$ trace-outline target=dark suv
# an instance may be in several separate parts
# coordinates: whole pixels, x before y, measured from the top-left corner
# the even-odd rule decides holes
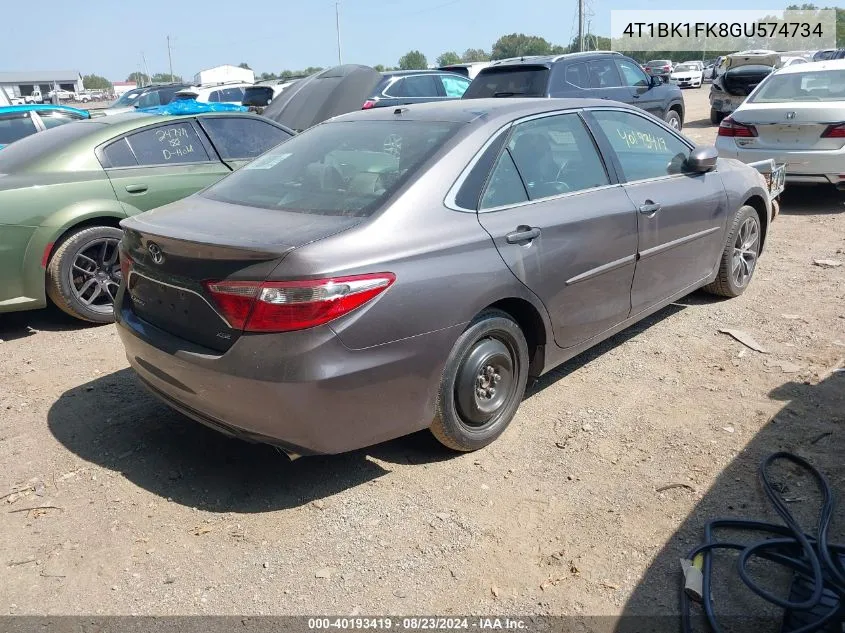
[[[617,101],[636,106],[667,122],[679,131],[682,127],[685,113],[683,96],[680,87],[665,83],[660,78],[648,76],[636,62],[620,53],[594,51],[545,57],[536,57],[495,62],[477,75],[463,95],[463,99],[498,97],[536,97],[599,98]]]

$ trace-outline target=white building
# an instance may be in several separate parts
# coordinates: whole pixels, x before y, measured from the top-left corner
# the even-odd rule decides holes
[[[124,81],[122,82],[112,82],[114,94],[118,98],[127,92],[133,90],[137,88],[136,82],[128,82]]]
[[[255,83],[255,76],[253,70],[241,68],[233,65],[223,65],[201,71],[194,76],[194,85],[212,84],[228,82]]]
[[[45,97],[54,88],[54,84],[58,85],[59,89],[71,92],[79,92],[83,90],[83,78],[77,70],[60,70],[53,71],[0,72],[0,88],[11,98],[16,98],[30,96],[33,92],[40,91]]]

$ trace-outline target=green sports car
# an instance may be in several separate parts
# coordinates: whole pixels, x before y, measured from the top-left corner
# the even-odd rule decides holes
[[[13,143],[0,152],[0,313],[46,307],[48,299],[70,315],[87,321],[105,323],[113,321],[113,300],[121,280],[117,245],[123,234],[118,225],[120,220],[185,197],[208,186],[293,135],[293,131],[259,115],[238,111],[181,115],[136,112],[92,119],[54,128]]]

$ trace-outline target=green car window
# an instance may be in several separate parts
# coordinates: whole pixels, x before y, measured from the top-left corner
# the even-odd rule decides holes
[[[205,162],[210,160],[208,155],[198,135],[191,122],[187,121],[163,125],[138,132],[128,137],[128,141],[140,165],[145,166]]]
[[[200,120],[202,126],[208,134],[223,160],[238,160],[254,158],[280,143],[290,138],[289,134],[275,126],[260,120],[244,117],[205,117]]]

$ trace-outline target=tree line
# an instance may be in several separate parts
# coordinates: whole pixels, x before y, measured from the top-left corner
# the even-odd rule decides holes
[[[517,33],[501,36],[488,51],[478,48],[469,48],[461,54],[455,51],[446,51],[435,57],[437,67],[461,63],[481,62],[523,56],[564,54],[580,50],[577,37],[565,46],[553,43],[540,36]],[[630,56],[641,63],[657,58],[690,59],[714,58],[734,51],[629,51]],[[427,69],[430,62],[421,51],[414,49],[401,56],[395,66],[378,64],[373,67],[377,71]],[[263,81],[307,76],[322,71],[323,67],[310,66],[300,70],[284,70],[278,73],[268,72],[256,73],[256,78]],[[133,72],[126,79],[139,84],[179,82],[183,81],[181,76],[159,73],[149,76],[140,72]],[[585,37],[585,50],[611,50],[611,40],[588,32]],[[86,89],[110,90],[113,86],[109,79],[93,74],[83,76],[83,84]],[[837,46],[845,48],[845,9],[836,8],[836,34]],[[819,7],[808,3],[800,5],[789,5],[786,10],[818,11]],[[247,62],[240,62],[239,67],[251,69]]]

